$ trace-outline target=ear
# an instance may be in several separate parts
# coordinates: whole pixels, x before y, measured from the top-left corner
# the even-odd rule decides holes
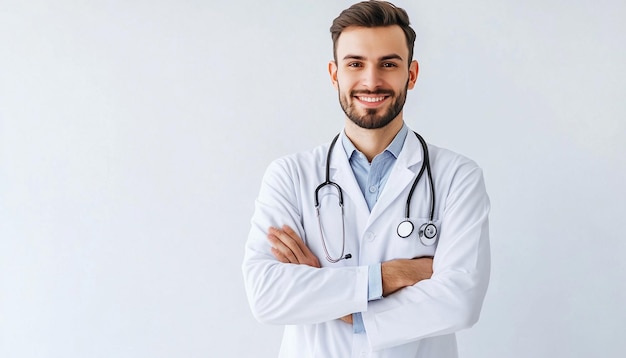
[[[335,89],[338,89],[337,74],[337,66],[335,61],[330,61],[328,65],[328,70],[332,84]]]
[[[409,74],[408,89],[413,89],[415,85],[418,76],[419,70],[419,66],[417,61],[413,60],[410,65],[409,68]]]

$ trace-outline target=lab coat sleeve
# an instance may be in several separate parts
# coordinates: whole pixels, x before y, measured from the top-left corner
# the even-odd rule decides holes
[[[345,315],[365,310],[367,305],[368,266],[359,267],[315,268],[305,265],[287,264],[277,261],[270,251],[271,247],[266,237],[270,226],[280,227],[285,224],[293,228],[301,237],[305,237],[301,216],[302,199],[300,193],[308,191],[299,189],[302,185],[296,160],[281,159],[271,164],[264,177],[251,222],[251,227],[245,247],[245,254],[242,266],[245,286],[250,306],[254,315],[260,322],[285,325],[318,323],[336,319]]]
[[[370,344],[374,351],[395,346],[428,337],[449,334],[471,326],[477,322],[488,284],[490,267],[490,258],[488,216],[490,206],[480,168],[474,166],[455,177],[445,200],[439,240],[433,263],[433,274],[430,279],[421,281],[379,301],[370,302],[367,311],[363,312],[363,319]]]

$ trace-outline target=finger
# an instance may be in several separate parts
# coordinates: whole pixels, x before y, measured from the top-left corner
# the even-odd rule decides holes
[[[277,250],[288,262],[293,263],[300,263],[298,259],[291,249],[277,236],[271,231],[267,237],[269,241],[273,248]]]
[[[291,250],[279,239],[273,234],[268,235],[268,239],[271,245],[272,245],[272,249],[276,250],[287,262],[292,263],[299,263],[298,260]]]
[[[272,247],[271,250],[272,253],[276,258],[279,262],[286,263],[290,263],[288,259],[278,250],[276,248]]]
[[[301,245],[306,248],[306,246],[298,236],[294,232],[295,238],[288,234],[283,230],[272,228],[270,232],[274,235],[287,247],[291,250],[292,254],[296,256],[297,263],[303,263],[307,261],[306,256],[302,250]]]
[[[303,254],[303,256],[298,258],[300,263],[303,263],[313,267],[320,268],[321,266],[318,259],[312,251],[308,247],[295,231],[287,225],[283,225],[283,231],[296,243]],[[293,252],[298,256],[297,251]]]
[[[306,254],[312,253],[308,247],[306,245],[302,239],[292,228],[285,224],[282,228],[283,232],[289,236],[303,253]]]
[[[347,315],[342,317],[339,319],[346,323],[351,324],[353,324],[353,320],[352,315]]]
[[[292,249],[302,264],[304,262],[310,265],[319,267],[319,262],[313,253],[304,242],[300,237],[292,228],[287,225],[283,225],[283,230],[293,241],[297,246],[298,251]],[[298,255],[299,252],[302,252],[302,256]],[[317,265],[313,264],[317,262]]]
[[[291,227],[287,225],[283,225],[282,230],[296,242],[296,243],[301,244],[304,246],[304,242],[303,241],[299,236]]]

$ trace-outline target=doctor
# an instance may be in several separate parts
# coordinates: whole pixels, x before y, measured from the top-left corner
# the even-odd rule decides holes
[[[408,90],[414,87],[418,74],[418,63],[412,59],[415,36],[405,11],[383,1],[364,1],[344,10],[334,21],[331,28],[335,58],[328,65],[331,82],[338,92],[340,104],[346,116],[344,129],[334,143],[275,160],[266,171],[257,201],[243,261],[243,272],[248,299],[254,316],[262,322],[286,326],[279,357],[457,357],[456,332],[477,322],[488,284],[490,264],[488,222],[489,202],[480,168],[472,161],[458,154],[432,145],[422,146],[419,138],[403,121],[403,108]],[[425,239],[422,228],[429,224],[435,225],[437,235]],[[400,234],[400,223],[409,219],[414,230]]]

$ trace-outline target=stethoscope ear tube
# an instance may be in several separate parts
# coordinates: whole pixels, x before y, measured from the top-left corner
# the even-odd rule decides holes
[[[410,204],[414,191],[425,170],[428,176],[431,194],[431,202],[429,222],[421,225],[418,231],[418,235],[423,244],[428,246],[434,244],[437,239],[437,235],[438,231],[436,225],[433,224],[435,204],[435,193],[434,184],[432,177],[429,154],[427,145],[423,138],[418,133],[414,132],[420,142],[422,147],[423,159],[421,168],[409,192],[406,203],[405,210],[405,219],[398,225],[397,230],[398,235],[402,238],[406,238],[410,236],[414,230],[414,226],[410,219]]]
[[[332,151],[339,136],[339,133],[333,140],[330,145],[327,156],[326,169],[326,175],[325,182],[321,183],[316,189],[314,198],[317,217],[321,240],[326,259],[331,263],[336,263],[345,259],[349,259],[353,256],[349,253],[344,255],[345,247],[345,220],[342,188],[336,183],[330,181],[330,160]],[[337,258],[333,258],[330,254],[326,246],[326,241],[324,237],[324,232],[320,216],[320,212],[319,191],[324,187],[329,185],[336,188],[339,199],[339,206],[341,210],[342,220],[342,247],[340,256]]]
[[[328,185],[332,185],[337,189],[339,197],[339,203],[343,208],[343,196],[341,188],[338,184],[330,181],[330,162],[332,151],[338,139],[340,134],[337,134],[334,138],[331,143],[328,151],[326,160],[325,177],[325,181],[318,186],[315,190],[314,200],[315,202],[315,207],[319,208],[320,205],[319,200],[319,190]]]
[[[430,186],[431,198],[430,216],[429,219],[431,225],[434,219],[435,201],[435,192],[434,183],[432,177],[430,161],[429,153],[427,144],[423,138],[416,132],[414,132],[416,136],[420,142],[422,147],[423,159],[422,166],[418,174],[416,179],[413,184],[409,193],[407,200],[405,212],[405,216],[407,220],[410,216],[409,209],[410,211],[410,202],[414,191],[425,169],[426,170]]]

